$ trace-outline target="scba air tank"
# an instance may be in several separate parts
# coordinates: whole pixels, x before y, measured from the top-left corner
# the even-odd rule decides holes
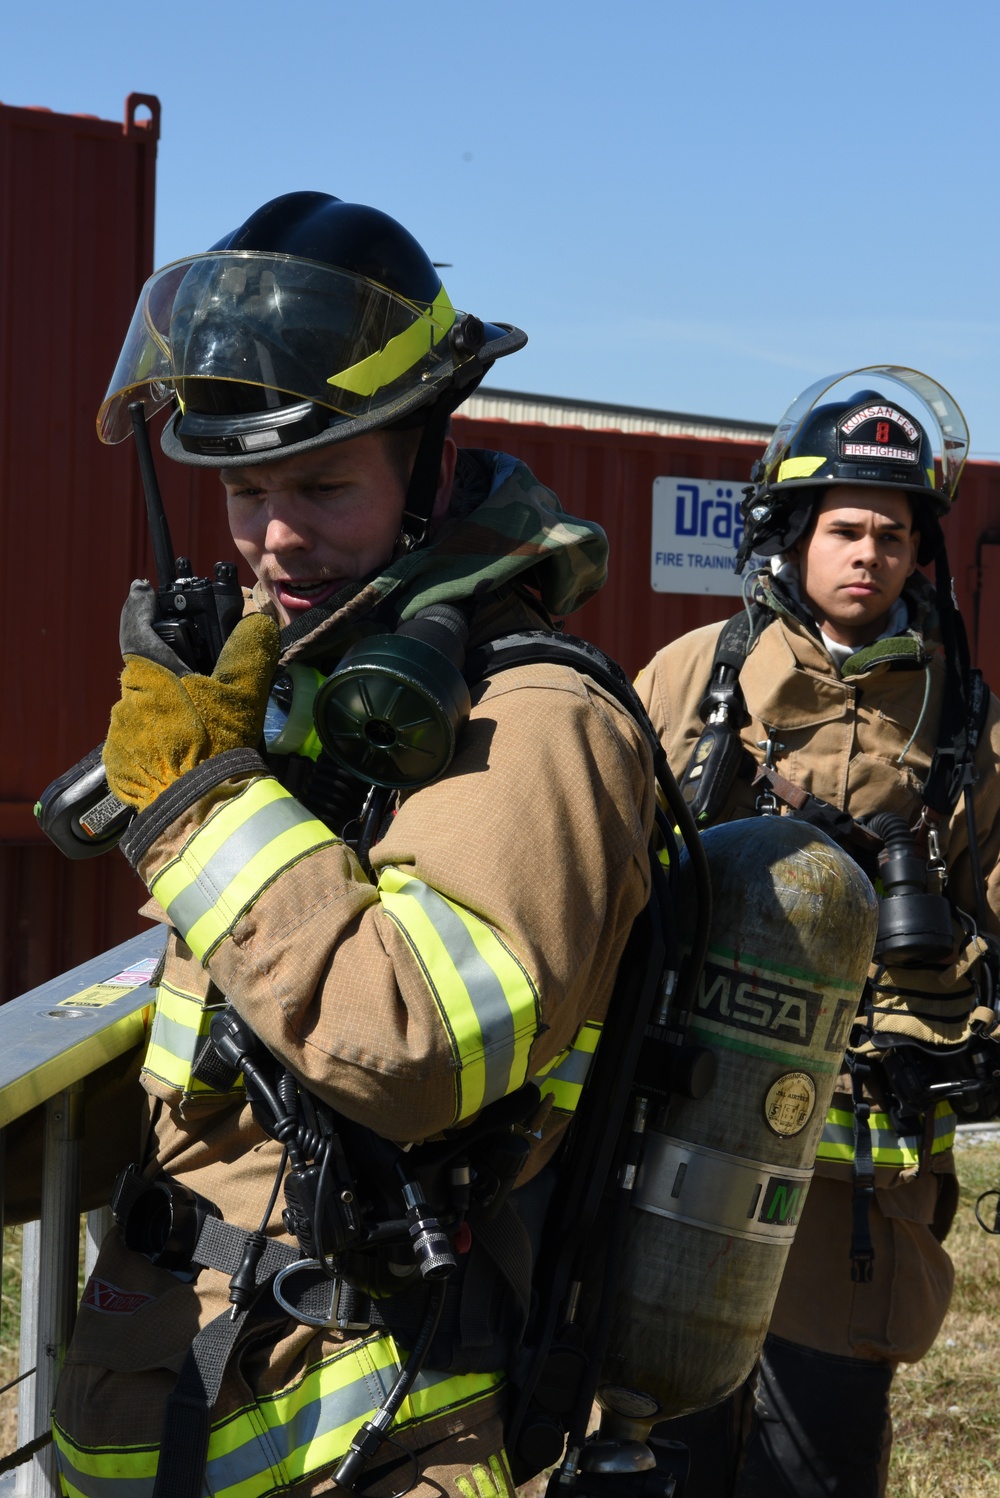
[[[669,1418],[719,1403],[746,1378],[759,1354],[808,1186],[824,1119],[867,973],[877,928],[877,903],[871,884],[853,861],[822,832],[787,817],[766,816],[735,821],[704,833],[715,904],[708,953],[691,1014],[687,1039],[712,1050],[719,1065],[715,1082],[700,1101],[675,1096],[665,1108],[652,1107],[625,1232],[600,1403],[627,1418]],[[685,877],[681,904],[691,892]]]

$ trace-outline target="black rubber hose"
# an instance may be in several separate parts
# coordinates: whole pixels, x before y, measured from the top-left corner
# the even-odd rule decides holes
[[[438,1327],[444,1303],[444,1285],[433,1292],[425,1319],[407,1361],[385,1399],[371,1421],[364,1422],[353,1438],[348,1452],[338,1466],[334,1474],[334,1483],[348,1491],[353,1491],[354,1486],[385,1440],[399,1407],[410,1391],[423,1365]]]
[[[689,957],[682,965],[678,982],[677,1007],[685,1017],[689,1017],[695,1002],[698,980],[704,966],[708,950],[713,904],[710,868],[699,831],[661,749],[654,762],[654,769],[676,827],[688,853],[695,883],[695,921],[691,936],[691,949]]]

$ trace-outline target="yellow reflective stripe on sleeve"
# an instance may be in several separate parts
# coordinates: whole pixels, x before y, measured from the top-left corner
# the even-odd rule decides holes
[[[219,1004],[205,1005],[201,996],[180,990],[162,980],[157,990],[157,1003],[149,1043],[143,1065],[143,1073],[187,1096],[206,1094],[214,1097],[227,1096],[243,1091],[242,1079],[225,1095],[192,1076],[192,1070],[208,1038],[211,1017],[223,1007]]]
[[[569,1046],[531,1078],[539,1086],[542,1098],[552,1095],[554,1108],[570,1114],[576,1110],[597,1048],[602,1027],[598,1022],[585,1022]]]
[[[204,1489],[220,1498],[265,1498],[307,1480],[343,1457],[360,1423],[371,1418],[396,1379],[403,1359],[389,1335],[376,1335],[338,1349],[321,1363],[311,1366],[296,1383],[258,1399],[211,1427]],[[80,1446],[54,1421],[60,1472],[66,1491],[87,1498],[151,1498],[158,1461],[158,1446]],[[393,1435],[469,1407],[497,1393],[504,1381],[503,1373],[460,1375],[424,1370],[391,1426]]]
[[[420,966],[449,1037],[455,1063],[456,1106],[455,1121],[471,1117],[483,1107],[523,1085],[526,1078],[530,1050],[540,1025],[540,1004],[537,988],[529,973],[495,931],[475,915],[413,877],[389,865],[381,871],[378,888],[383,909],[404,935]]]
[[[345,369],[328,377],[327,384],[367,398],[399,378],[418,363],[445,335],[454,323],[456,314],[443,285],[429,310],[418,311],[414,322],[402,332],[389,339],[383,348]]]
[[[177,857],[159,871],[149,888],[199,960],[207,958],[269,885],[289,867],[311,853],[339,841],[330,830],[270,777],[252,780],[241,793],[221,804],[188,840]]]
[[[906,1168],[919,1163],[923,1134],[901,1135],[894,1130],[887,1114],[873,1108],[869,1117],[873,1162],[878,1167]],[[850,1164],[854,1158],[854,1121],[852,1110],[829,1108],[816,1159]],[[953,1148],[957,1118],[950,1105],[942,1100],[934,1109],[934,1128],[931,1155],[943,1154]]]

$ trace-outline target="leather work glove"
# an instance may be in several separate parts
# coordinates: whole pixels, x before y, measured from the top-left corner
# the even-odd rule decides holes
[[[156,597],[149,583],[133,583],[122,615],[121,640],[125,662],[121,679],[123,695],[114,708],[102,755],[110,788],[121,800],[142,811],[176,780],[204,761],[233,748],[256,747],[261,736],[267,701],[279,654],[279,630],[275,621],[262,613],[241,619],[225,644],[211,677],[193,673],[155,632]]]

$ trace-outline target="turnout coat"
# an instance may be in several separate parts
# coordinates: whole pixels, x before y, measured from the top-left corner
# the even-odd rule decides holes
[[[920,1138],[896,1134],[877,1102],[871,1116],[876,1174],[876,1208],[870,1216],[876,1259],[872,1284],[859,1289],[850,1279],[853,1118],[849,1081],[845,1076],[830,1109],[812,1185],[785,1272],[770,1330],[780,1337],[836,1355],[913,1362],[932,1344],[951,1298],[952,1266],[939,1241],[946,1234],[957,1200],[951,1149],[956,1119],[949,1104],[939,1104],[929,1132]],[[812,623],[770,579],[763,586],[775,613],[749,652],[739,678],[750,721],[739,730],[744,748],[760,764],[768,736],[775,740],[775,766],[786,779],[857,818],[878,812],[896,813],[915,825],[936,741],[946,667],[934,632],[933,591],[918,573],[907,586],[909,656],[894,659],[860,652],[839,671]],[[874,1025],[879,1030],[946,1049],[967,1040],[969,1019],[978,999],[973,973],[981,944],[959,932],[956,961],[924,971],[873,966]],[[636,682],[676,776],[682,776],[703,727],[699,713],[722,624],[712,623],[662,648]],[[986,875],[989,934],[1000,935],[1000,705],[992,698],[976,761],[975,807],[980,856]],[[939,829],[948,871],[948,893],[965,912],[975,910],[966,822],[961,805]],[[757,795],[748,778],[737,778],[718,820],[754,814]]]
[[[592,1049],[632,921],[646,900],[652,799],[649,753],[638,726],[599,685],[563,665],[532,664],[500,672],[473,688],[471,715],[444,776],[399,799],[390,825],[372,852],[372,881],[342,839],[285,789],[253,751],[236,750],[205,762],[173,785],[133,824],[126,848],[170,931],[143,1083],[151,1104],[141,1170],[148,1181],[169,1177],[212,1201],[230,1224],[256,1230],[278,1170],[281,1148],[257,1127],[238,1087],[220,1096],[190,1075],[214,1008],[228,1001],[300,1082],[344,1116],[397,1143],[419,1142],[474,1120],[484,1105],[539,1077],[544,1092],[524,1181],[551,1155],[579,1093],[579,1067],[563,1064]],[[126,1248],[117,1229],[108,1236],[86,1291],[58,1392],[55,1431],[65,1486],[93,1498],[152,1493],[166,1403],[196,1333],[228,1310],[229,1274],[205,1267],[194,1277],[168,1272]],[[433,600],[474,599],[471,645],[546,620],[583,602],[603,580],[605,545],[601,532],[568,516],[522,465],[502,455],[462,453],[451,516],[431,546],[397,563],[285,656],[330,669],[366,619],[389,599],[405,618]],[[205,1488],[246,1498],[282,1491],[322,1492],[362,1420],[373,1414],[399,1371],[400,1353],[388,1331],[315,1329],[276,1314],[248,1318],[212,1411]],[[367,1489],[502,1493],[511,1487],[502,1449],[506,1375],[485,1356],[476,1372],[424,1369],[376,1462],[397,1469]],[[280,1200],[267,1225],[268,1238],[293,1244],[280,1223]]]

